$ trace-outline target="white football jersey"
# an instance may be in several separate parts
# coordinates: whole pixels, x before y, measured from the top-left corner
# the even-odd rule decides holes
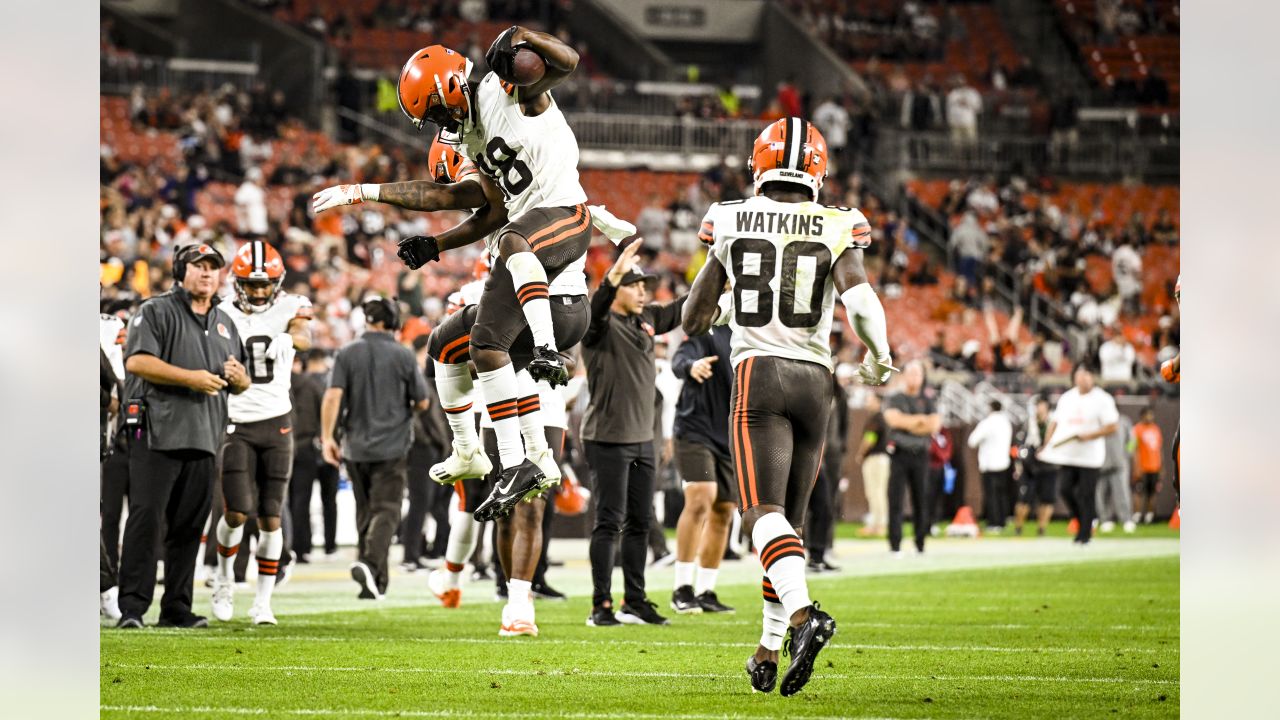
[[[311,303],[307,297],[281,291],[269,308],[261,312],[244,312],[232,302],[223,302],[220,306],[234,321],[248,356],[246,368],[252,382],[249,389],[239,395],[231,394],[228,403],[229,419],[230,423],[248,423],[279,417],[291,411],[290,391],[293,352],[292,347],[285,363],[278,363],[266,356],[267,350],[277,335],[287,332],[290,322],[295,318],[310,319],[313,315]]]
[[[701,226],[712,239],[711,254],[728,270],[733,301],[731,359],[735,367],[744,359],[756,356],[773,356],[817,363],[831,369],[833,364],[829,344],[835,297],[833,267],[836,260],[847,248],[865,248],[870,242],[870,225],[859,210],[826,206],[815,202],[783,203],[759,195],[748,199],[712,204]]]
[[[119,381],[123,382],[125,378],[125,372],[123,358],[123,351],[126,334],[125,322],[115,315],[100,314],[100,345]]]
[[[530,209],[573,206],[586,202],[586,195],[580,184],[578,172],[579,150],[576,139],[563,114],[549,93],[550,106],[537,117],[525,117],[517,100],[519,88],[512,88],[510,94],[496,74],[489,73],[479,84],[473,97],[476,124],[464,134],[459,150],[482,172],[499,186],[505,195],[509,221],[515,221]]]

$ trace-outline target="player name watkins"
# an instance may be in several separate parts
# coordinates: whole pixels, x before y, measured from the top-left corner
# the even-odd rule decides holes
[[[773,233],[793,235],[821,235],[823,231],[823,217],[816,215],[799,214],[776,212],[757,212],[745,211],[736,213],[736,230],[740,233]]]

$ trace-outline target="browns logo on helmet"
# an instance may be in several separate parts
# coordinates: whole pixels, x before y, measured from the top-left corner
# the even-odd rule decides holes
[[[438,137],[433,141],[429,151],[428,164],[433,181],[440,184],[451,184],[478,172],[474,165],[452,146],[444,142]]]
[[[238,305],[243,309],[255,312],[262,312],[271,306],[279,292],[285,276],[284,262],[278,251],[263,240],[255,239],[242,246],[237,252],[232,265],[232,272]]]
[[[440,45],[432,45],[416,51],[403,66],[397,85],[398,98],[401,109],[417,128],[421,129],[423,122],[432,122],[451,134],[460,134],[465,123],[470,119],[472,111],[472,93],[467,79],[472,63],[463,55]]]
[[[766,182],[785,182],[803,185],[810,190],[815,201],[827,175],[828,153],[825,140],[819,130],[806,120],[794,116],[778,120],[766,127],[755,141],[749,164],[757,194]]]

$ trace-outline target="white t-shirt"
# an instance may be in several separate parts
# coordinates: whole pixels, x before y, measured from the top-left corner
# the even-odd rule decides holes
[[[946,115],[949,126],[967,128],[976,127],[978,116],[981,112],[983,103],[981,96],[975,88],[963,86],[951,90],[946,97]]]
[[[241,233],[267,234],[269,229],[268,217],[265,192],[259,185],[245,181],[235,193],[234,200],[238,229]]]
[[[1055,447],[1062,440],[1082,434],[1097,431],[1103,427],[1118,422],[1119,414],[1112,396],[1101,388],[1096,387],[1084,396],[1075,388],[1070,389],[1060,397],[1051,419],[1057,424],[1049,447],[1044,450],[1041,459],[1053,464],[1087,468],[1101,468],[1105,459],[1105,440],[1101,436],[1087,441],[1074,440]]]
[[[1011,462],[1010,451],[1013,433],[1012,426],[1007,416],[1002,412],[994,412],[978,423],[970,434],[967,442],[969,447],[978,449],[978,464],[980,472],[1001,472],[1008,469]]]
[[[1136,351],[1131,344],[1112,339],[1102,344],[1099,349],[1100,376],[1103,381],[1131,381],[1133,377],[1133,368],[1136,357]]]

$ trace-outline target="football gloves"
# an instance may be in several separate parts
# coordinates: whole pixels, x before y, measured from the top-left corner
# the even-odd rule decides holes
[[[412,236],[399,241],[397,254],[408,268],[417,270],[429,262],[439,261],[440,252],[436,238],[432,236]]]
[[[486,62],[491,70],[504,80],[508,82],[514,82],[514,61],[517,51],[523,47],[527,47],[527,43],[512,45],[511,39],[517,30],[518,26],[512,26],[497,37],[485,55]]]
[[[313,203],[313,212],[318,213],[340,206],[364,203],[365,197],[360,184],[344,184],[326,188],[314,194],[312,199]]]
[[[858,373],[862,383],[869,386],[879,386],[887,382],[892,372],[901,372],[893,366],[891,357],[887,354],[882,358],[875,358],[872,353],[868,352],[863,361],[858,367]]]
[[[265,355],[274,362],[288,364],[292,362],[292,357],[294,353],[294,337],[289,333],[285,332],[275,336],[268,347]]]

